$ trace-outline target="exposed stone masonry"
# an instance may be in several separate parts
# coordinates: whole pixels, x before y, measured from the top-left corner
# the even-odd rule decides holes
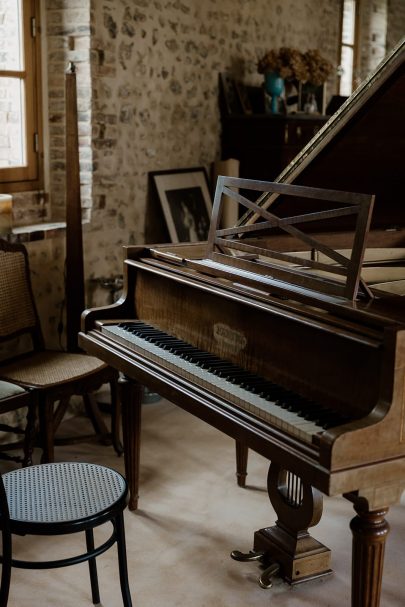
[[[218,105],[218,73],[228,70],[247,83],[260,83],[261,78],[256,71],[256,59],[266,50],[284,45],[302,49],[317,48],[336,65],[339,30],[339,3],[335,0],[160,0],[45,0],[44,29],[45,54],[47,66],[47,101],[49,138],[46,146],[51,216],[54,220],[63,218],[65,201],[64,78],[69,61],[74,61],[77,69],[82,204],[87,222],[84,235],[86,276],[89,286],[91,278],[116,275],[121,272],[122,244],[144,242],[145,221],[163,222],[163,216],[148,209],[148,171],[208,165],[220,157],[220,123]],[[57,238],[50,242],[29,245],[35,287],[47,335],[55,333],[63,297],[64,239]],[[29,218],[44,216],[47,202],[34,196]],[[108,292],[99,289],[92,292],[87,305],[102,305],[108,300]],[[401,0],[390,0],[390,10],[402,11]],[[21,210],[23,194],[17,206]],[[395,33],[387,38],[393,43]],[[395,21],[389,12],[389,23]]]

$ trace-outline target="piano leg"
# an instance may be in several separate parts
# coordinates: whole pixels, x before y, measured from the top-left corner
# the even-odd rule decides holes
[[[353,536],[352,561],[352,607],[378,607],[380,603],[385,544],[389,529],[389,525],[385,519],[388,508],[382,508],[378,510],[370,511],[365,500],[359,500],[353,504],[357,515],[351,522],[350,526]]]
[[[236,470],[237,482],[238,486],[242,487],[246,487],[247,466],[248,456],[248,448],[246,444],[242,442],[237,440],[235,443],[236,449]]]
[[[136,510],[138,506],[139,490],[140,447],[141,427],[141,409],[143,393],[143,386],[137,382],[126,377],[121,377],[118,381],[119,396],[121,403],[122,423],[125,466],[125,475],[128,483],[130,496],[128,506],[130,510]]]
[[[231,553],[232,558],[241,561],[248,561],[259,560],[266,568],[259,578],[260,585],[267,588],[271,587],[271,578],[275,575],[281,575],[285,581],[292,585],[331,574],[330,563],[330,550],[311,536],[308,532],[308,528],[317,524],[322,516],[322,495],[315,489],[273,461],[269,467],[268,480],[268,491],[269,497],[278,518],[274,526],[256,531],[254,535],[254,549],[248,553],[243,553],[236,551]]]

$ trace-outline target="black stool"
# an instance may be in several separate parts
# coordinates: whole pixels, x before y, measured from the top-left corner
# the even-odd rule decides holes
[[[100,603],[99,590],[96,563],[96,557],[117,543],[120,583],[124,607],[132,607],[128,581],[123,512],[126,506],[128,490],[126,480],[115,470],[99,465],[74,462],[44,464],[15,470],[2,475],[8,503],[10,529],[12,534],[23,535],[59,535],[85,531],[87,552],[78,556],[52,561],[23,561],[11,558],[11,566],[28,569],[44,569],[62,567],[88,561],[93,604]],[[109,520],[112,524],[113,532],[109,539],[100,546],[95,549],[93,529]]]

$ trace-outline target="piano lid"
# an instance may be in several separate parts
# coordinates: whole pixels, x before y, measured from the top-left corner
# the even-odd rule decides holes
[[[404,201],[405,179],[404,159],[405,155],[405,37],[331,118],[274,181],[285,183],[293,183],[315,187],[374,194],[376,198],[371,228],[390,229],[405,225]],[[248,210],[237,224],[242,225],[255,222],[259,216]],[[278,195],[263,195],[260,204],[266,207],[277,203]],[[284,204],[280,214],[292,215],[297,209]],[[350,229],[344,217],[340,219],[338,229]],[[319,230],[329,228],[319,224]]]

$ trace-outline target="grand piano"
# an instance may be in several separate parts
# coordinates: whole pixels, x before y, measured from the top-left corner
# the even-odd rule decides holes
[[[122,372],[121,393],[126,474],[131,490],[130,508],[137,508],[138,491],[141,399],[143,384],[235,439],[240,478],[246,473],[247,449],[252,449],[269,459],[268,493],[278,518],[274,525],[254,532],[253,551],[231,553],[236,560],[259,560],[267,567],[261,577],[262,586],[271,586],[271,576],[278,572],[291,584],[330,574],[330,551],[307,532],[321,519],[323,495],[342,495],[353,503],[356,514],[350,524],[353,535],[352,607],[379,607],[385,542],[389,527],[385,517],[390,506],[398,502],[405,486],[405,256],[403,196],[405,184],[405,134],[403,110],[405,95],[405,44],[403,40],[273,183],[219,177],[207,243],[124,247],[124,294],[116,304],[83,312],[79,345]],[[220,227],[224,197],[245,209],[241,220],[232,228]]]

